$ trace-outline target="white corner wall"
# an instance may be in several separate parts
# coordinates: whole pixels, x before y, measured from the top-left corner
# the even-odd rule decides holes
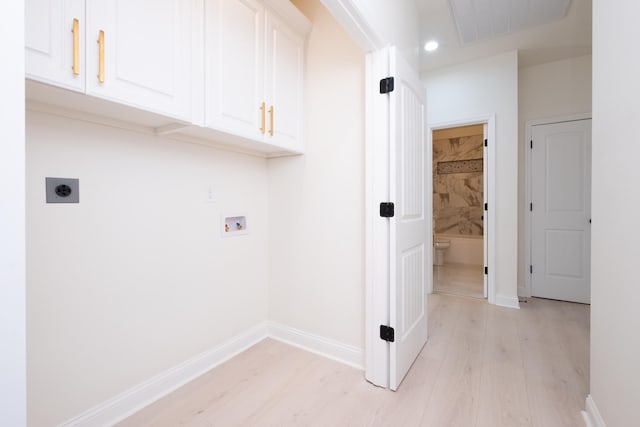
[[[518,236],[519,246],[518,291],[519,295],[530,296],[530,290],[526,285],[526,276],[528,272],[528,262],[525,258],[525,219],[527,202],[525,200],[525,152],[528,146],[525,141],[526,121],[537,119],[545,119],[586,113],[591,114],[592,96],[592,59],[591,55],[584,56],[557,61],[520,69],[519,74],[519,158],[519,225]]]
[[[395,0],[391,2],[387,0],[352,0],[370,24],[378,33],[382,42],[388,44],[396,46],[401,53],[410,64],[414,66],[415,70],[419,70],[420,35],[419,32],[419,15],[415,0]]]
[[[267,190],[267,165],[264,159],[242,155],[29,110],[27,117],[27,277],[28,409],[30,426],[54,426],[210,349],[267,320]],[[45,204],[45,177],[80,178],[80,204]],[[221,238],[221,213],[246,213],[249,233],[238,237]],[[209,185],[214,191],[216,203],[208,203]]]
[[[269,231],[270,235],[269,258],[269,318],[277,323],[362,349],[364,345],[364,73],[365,55],[319,1],[293,0],[294,4],[312,21],[313,27],[307,42],[305,98],[306,151],[304,156],[269,160]]]
[[[396,46],[403,56],[414,68],[418,73],[419,67],[420,39],[420,30],[419,15],[415,0],[313,0],[322,2],[340,22],[362,49],[368,52],[381,49],[389,45]],[[302,10],[302,1],[293,1]]]
[[[513,51],[508,53],[424,74],[422,79],[427,89],[427,118],[429,126],[447,123],[464,121],[495,113],[496,121],[496,205],[493,209],[497,225],[495,246],[497,259],[491,264],[495,267],[496,301],[512,301],[517,306],[518,222],[518,67],[517,52]]]
[[[640,324],[640,280],[638,276],[638,242],[640,235],[636,214],[640,209],[640,191],[636,188],[640,180],[638,130],[640,119],[640,93],[638,79],[640,75],[640,58],[635,54],[640,33],[637,18],[640,14],[640,3],[630,1],[612,2],[605,0],[593,0],[593,104],[592,251],[591,360],[591,397],[607,427],[622,427],[640,424],[638,405],[640,397],[640,335],[636,327]]]
[[[24,2],[19,0],[0,2],[0,14],[4,21],[0,29],[0,50],[5,64],[0,71],[0,127],[3,131],[0,156],[0,180],[3,184],[3,194],[0,200],[0,402],[0,425],[20,427],[26,426],[26,375],[25,310],[25,147],[24,124],[24,44],[21,36],[24,32]]]

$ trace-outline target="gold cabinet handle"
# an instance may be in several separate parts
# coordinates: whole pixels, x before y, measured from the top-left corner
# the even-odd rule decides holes
[[[270,119],[270,127],[269,132],[270,136],[273,136],[274,134],[274,118],[275,112],[273,104],[269,109]]]
[[[73,65],[72,67],[74,75],[80,75],[79,45],[79,20],[74,17],[72,30],[73,36]]]
[[[98,79],[100,83],[105,83],[104,55],[104,31],[100,29],[99,34],[98,42],[99,46],[99,66]]]
[[[262,134],[264,134],[266,130],[265,127],[265,111],[266,107],[265,102],[262,102],[260,107],[261,113],[261,125],[260,130]]]

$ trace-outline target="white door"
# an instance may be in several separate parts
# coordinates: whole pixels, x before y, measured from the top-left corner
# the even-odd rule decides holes
[[[205,125],[231,133],[253,139],[262,139],[266,132],[267,106],[264,97],[264,10],[262,3],[255,0],[205,0],[206,64],[206,113]]]
[[[84,7],[84,0],[25,0],[25,71],[28,78],[78,91],[84,92],[85,84],[84,53],[85,45],[84,37],[86,25]]]
[[[186,120],[191,120],[191,64],[192,28],[191,23],[192,1],[170,0],[116,0],[112,1],[86,0],[87,29],[87,75],[86,88],[88,94],[162,114]]]
[[[532,198],[530,207],[532,222],[532,260],[530,270],[532,281],[532,296],[584,303],[590,303],[590,213],[591,181],[591,119],[532,126],[532,149]]]
[[[425,132],[426,98],[425,89],[409,65],[391,47],[390,52],[390,73],[394,78],[394,89],[389,95],[390,107],[390,198],[395,204],[395,215],[390,221],[390,325],[394,330],[394,340],[390,345],[390,389],[397,389],[427,340],[427,288],[427,258],[430,245],[427,223],[430,217],[427,210],[426,174],[426,141]]]

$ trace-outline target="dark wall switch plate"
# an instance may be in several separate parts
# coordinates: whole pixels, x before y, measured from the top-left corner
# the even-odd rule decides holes
[[[59,178],[54,178],[46,177],[46,203],[79,203],[79,179]]]

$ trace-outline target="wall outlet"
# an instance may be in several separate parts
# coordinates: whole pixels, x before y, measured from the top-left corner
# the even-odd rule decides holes
[[[54,178],[46,177],[46,203],[79,203],[79,179],[59,178]]]

